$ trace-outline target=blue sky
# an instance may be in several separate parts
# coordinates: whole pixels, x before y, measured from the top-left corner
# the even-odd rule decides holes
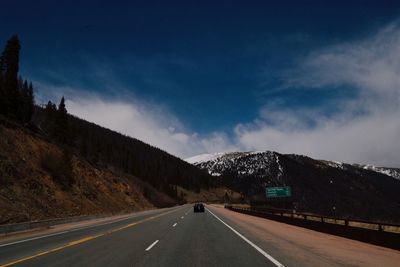
[[[0,40],[4,41],[11,35],[17,32],[22,42],[21,74],[36,83],[38,103],[48,98],[57,99],[62,93],[67,96],[70,112],[103,125],[153,144],[183,158],[197,154],[220,151],[273,149],[285,153],[300,153],[315,157],[355,162],[396,165],[399,161],[396,153],[378,142],[372,147],[373,136],[351,148],[352,153],[346,150],[357,134],[346,134],[338,140],[332,137],[332,148],[322,144],[324,131],[345,133],[355,124],[378,115],[384,117],[383,109],[372,110],[373,104],[367,105],[373,98],[371,94],[384,94],[386,79],[380,84],[362,83],[365,79],[359,76],[360,67],[355,67],[355,62],[377,63],[380,57],[389,58],[384,64],[389,74],[397,69],[389,63],[393,50],[380,50],[379,45],[392,40],[390,36],[397,36],[400,5],[399,1],[106,1],[14,1],[3,4],[1,15]],[[393,77],[392,92],[397,97],[397,80]],[[396,135],[397,127],[389,132],[379,134],[386,136]],[[360,53],[362,49],[378,54],[372,58],[368,52]],[[398,102],[389,104],[395,109]],[[365,158],[364,153],[375,153]],[[387,107],[387,101],[378,104]],[[376,153],[376,147],[383,147]]]

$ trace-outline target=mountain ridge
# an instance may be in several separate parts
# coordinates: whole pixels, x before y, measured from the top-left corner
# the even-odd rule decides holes
[[[370,220],[400,221],[400,200],[398,196],[400,189],[400,180],[386,174],[364,166],[320,160],[316,160],[306,156],[293,154],[282,154],[270,151],[262,152],[239,152],[220,154],[216,156],[209,156],[209,161],[203,154],[202,161],[193,164],[208,172],[219,183],[241,193],[247,201],[267,203],[272,205],[330,216],[337,216]],[[292,197],[285,203],[270,202],[273,200],[265,198],[265,187],[290,186],[292,190]]]
[[[350,165],[356,167],[358,167],[362,169],[369,170],[389,176],[400,180],[400,168],[379,166],[376,166],[372,164],[368,164],[348,163],[336,161],[319,159],[314,159],[319,161],[324,162],[332,167],[343,168],[343,165]],[[198,165],[205,162],[209,161],[213,161],[217,160],[222,157],[235,155],[242,156],[253,154],[259,154],[269,152],[277,153],[279,152],[264,150],[266,151],[246,151],[226,152],[206,153],[197,155],[184,159],[187,162],[194,165]],[[282,154],[287,155],[302,156],[307,157],[307,156],[299,154]],[[213,176],[219,176],[218,174]],[[209,173],[212,175],[214,173]]]

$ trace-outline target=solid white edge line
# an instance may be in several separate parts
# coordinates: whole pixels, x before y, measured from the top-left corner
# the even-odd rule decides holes
[[[11,242],[12,243],[1,244],[0,247],[3,247],[12,245],[21,243],[35,240],[48,237],[59,235],[69,232],[70,231],[61,231],[63,232],[59,232],[42,236],[39,236],[22,240]]]
[[[173,226],[174,227],[178,224],[176,223],[174,223]]]
[[[227,227],[231,230],[237,235],[254,248],[265,257],[277,266],[280,267],[286,267],[278,261],[266,252],[252,242],[226,223],[216,215],[207,208],[206,209],[206,210]]]
[[[148,251],[152,249],[152,247],[153,247],[160,241],[158,240],[157,240],[153,242],[149,247],[144,250],[147,251]]]

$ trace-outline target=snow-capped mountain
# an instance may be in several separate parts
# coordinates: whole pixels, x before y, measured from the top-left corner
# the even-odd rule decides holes
[[[281,173],[283,171],[279,163],[279,153],[268,151],[257,151],[255,152],[236,152],[224,153],[202,154],[185,159],[189,163],[196,165],[203,169],[207,169],[209,173],[214,176],[219,176],[226,170],[237,164],[238,165],[237,169],[244,174],[246,173],[251,174],[256,172],[261,169],[265,169],[265,167],[273,165],[275,161]],[[347,166],[351,166],[380,173],[400,180],[400,168],[378,167],[373,165],[349,164],[341,162],[333,161],[320,160],[321,163],[336,168],[344,170]],[[251,155],[252,164],[246,165],[250,161],[242,159]],[[294,158],[304,156],[298,155],[287,155]]]
[[[246,196],[257,200],[265,199],[265,187],[274,186],[291,186],[293,195],[291,201],[296,209],[330,215],[334,206],[337,215],[353,217],[357,216],[364,219],[396,219],[400,222],[400,169],[377,167],[369,165],[359,165],[314,159],[300,155],[287,155],[269,151],[262,152],[239,152],[208,154],[204,154],[187,159],[187,161],[205,170],[222,184],[242,193]],[[357,211],[356,216],[353,211]]]
[[[273,175],[279,177],[282,175],[282,168],[279,163],[279,154],[273,152],[268,151],[264,152],[236,152],[226,153],[204,154],[185,160],[203,169],[206,169],[212,176],[220,176],[224,173],[234,170],[240,175],[255,175],[260,176]],[[279,171],[274,171],[275,168]]]

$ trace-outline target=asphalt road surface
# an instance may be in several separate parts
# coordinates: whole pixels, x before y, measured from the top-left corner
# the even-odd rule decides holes
[[[138,213],[130,217],[75,229],[30,237],[25,236],[14,240],[0,240],[0,267],[7,266],[167,266],[364,266],[397,266],[400,261],[400,252],[301,228],[233,212],[218,206],[206,206],[205,213],[193,213],[192,204],[172,208]]]

